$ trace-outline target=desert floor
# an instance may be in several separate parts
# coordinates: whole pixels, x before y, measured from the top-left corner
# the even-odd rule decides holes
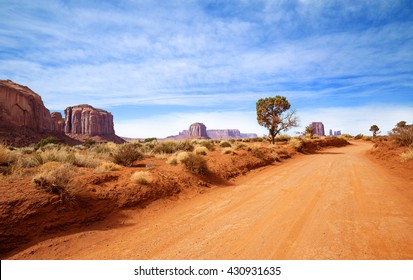
[[[372,148],[372,143],[356,142],[346,147],[326,149],[313,155],[298,156],[279,166],[270,166],[253,171],[237,180],[230,186],[209,188],[203,194],[182,195],[177,199],[160,199],[143,209],[123,210],[121,214],[90,226],[79,232],[66,234],[43,241],[12,255],[10,259],[413,259],[413,181],[406,179],[372,159],[368,152]]]

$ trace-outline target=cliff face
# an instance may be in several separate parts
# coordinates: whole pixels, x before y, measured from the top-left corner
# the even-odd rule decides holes
[[[219,129],[217,130],[207,130],[207,135],[208,133],[209,138],[214,139],[237,139],[241,138],[241,134],[239,130],[237,129]]]
[[[112,114],[104,110],[97,109],[89,105],[79,105],[77,106],[67,107],[65,111],[65,133],[72,134],[77,134],[93,136],[110,135],[115,135],[114,127],[113,118]]]
[[[41,97],[28,88],[17,84],[8,80],[0,80],[0,123],[22,127],[31,129],[35,132],[53,131],[54,129],[53,122],[49,110],[44,105]]]
[[[200,123],[193,123],[195,124],[191,124],[189,128],[189,138],[198,139],[207,139],[209,138],[207,134],[206,126],[204,124]]]

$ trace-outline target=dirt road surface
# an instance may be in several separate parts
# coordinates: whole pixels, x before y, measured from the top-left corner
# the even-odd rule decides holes
[[[413,183],[396,176],[366,156],[371,144],[355,143],[348,147],[327,149],[317,154],[300,156],[278,166],[271,166],[251,173],[231,186],[213,188],[202,194],[188,198],[182,197],[175,201],[164,200],[153,203],[145,209],[124,211],[121,218],[106,221],[76,233],[72,233],[43,241],[11,256],[15,259],[413,259]]]

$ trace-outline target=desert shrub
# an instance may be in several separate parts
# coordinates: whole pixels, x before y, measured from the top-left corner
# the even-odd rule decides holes
[[[87,139],[81,144],[84,146],[89,148],[97,143],[96,142],[96,141],[90,138],[88,139]]]
[[[9,165],[14,159],[14,157],[12,153],[8,148],[1,144],[0,145],[0,165]]]
[[[408,125],[406,126],[394,129],[392,133],[391,134],[391,139],[396,143],[401,146],[409,146],[413,145],[413,125]]]
[[[161,153],[172,154],[179,151],[191,151],[195,150],[193,144],[189,141],[163,141],[165,142],[160,142],[156,144],[152,150],[153,153]]]
[[[157,138],[156,137],[152,137],[150,138],[146,138],[140,142],[142,142],[145,143],[157,141]]]
[[[303,147],[303,143],[302,139],[295,138],[291,138],[289,141],[289,146],[290,144],[292,148],[293,147],[296,151],[301,151]]]
[[[66,163],[70,163],[80,167],[95,168],[99,166],[102,162],[103,161],[89,154],[77,154],[69,153],[67,159]]]
[[[413,160],[413,149],[409,149],[409,150],[400,154],[400,156],[403,162],[407,162],[408,161]]]
[[[363,139],[365,141],[372,141],[372,136],[364,136]]]
[[[229,147],[225,147],[227,148],[222,149],[221,153],[224,154],[232,154],[234,152],[233,148]]]
[[[100,173],[112,171],[116,171],[122,168],[121,166],[112,162],[102,162],[100,165],[95,168],[95,172],[98,173]]]
[[[196,154],[190,153],[189,153],[187,157],[188,158],[183,159],[182,162],[186,168],[188,170],[192,173],[193,173],[197,175],[204,175],[208,172],[207,164],[206,160],[201,156]]]
[[[220,147],[226,148],[227,147],[232,147],[232,145],[227,141],[223,141],[220,143]]]
[[[71,152],[66,151],[68,150],[57,148],[59,147],[56,147],[52,149],[52,148],[44,150],[45,151],[40,150],[36,151],[33,155],[32,160],[32,166],[36,166],[44,164],[48,162],[59,162],[63,163],[74,164],[76,159],[75,155]]]
[[[171,165],[175,165],[174,166],[178,164],[178,160],[177,160],[176,156],[172,156],[167,159],[167,163]]]
[[[251,151],[250,152],[256,157],[260,159],[263,159],[265,156],[263,151],[258,147],[252,147]]]
[[[188,152],[179,152],[178,154],[177,152],[176,158],[179,164],[180,163],[181,163],[189,157],[190,153]]]
[[[235,150],[240,150],[247,149],[248,146],[245,144],[241,142],[237,143],[235,146]]]
[[[288,142],[291,138],[292,137],[286,134],[282,134],[275,137],[275,142]]]
[[[131,143],[124,143],[126,144],[119,145],[112,155],[112,159],[114,163],[119,164],[125,166],[131,166],[133,163],[135,161],[143,158],[143,155],[135,145]]]
[[[75,173],[74,166],[67,164],[63,164],[53,163],[48,166],[44,166],[39,173],[34,176],[33,180],[36,186],[40,189],[46,192],[53,194],[59,195],[63,202],[69,200],[73,199],[77,192],[74,186],[71,182],[72,177],[74,177]]]
[[[59,144],[60,141],[56,138],[52,136],[48,137],[47,137],[39,141],[36,145],[36,149],[38,149],[43,147],[49,144]]]
[[[358,135],[354,136],[355,141],[356,140],[363,139],[364,135],[362,134],[356,134]]]
[[[214,149],[214,142],[210,140],[201,140],[197,142],[197,144],[203,147],[206,147],[208,150],[213,151]]]
[[[151,184],[153,181],[153,177],[151,173],[147,171],[136,171],[131,175],[130,180],[134,183],[145,185]]]
[[[195,148],[194,152],[196,153],[194,154],[203,155],[207,155],[208,151],[209,150],[205,147],[202,146]]]

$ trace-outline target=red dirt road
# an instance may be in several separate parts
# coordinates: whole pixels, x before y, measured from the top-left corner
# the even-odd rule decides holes
[[[84,231],[46,240],[10,257],[14,259],[413,259],[413,183],[397,176],[365,156],[372,145],[364,142],[345,147],[329,149],[317,154],[297,157],[279,166],[271,166],[252,173],[238,181],[234,186],[214,188],[189,199],[181,198],[176,201],[158,201],[142,210],[130,210],[122,212],[125,216],[121,222],[107,221]]]

